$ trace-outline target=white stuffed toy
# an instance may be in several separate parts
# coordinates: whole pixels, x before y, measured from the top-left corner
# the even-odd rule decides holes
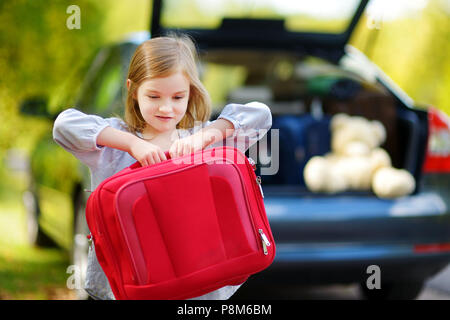
[[[349,116],[345,114],[336,114],[331,121],[331,131],[332,135],[331,146],[332,151],[324,156],[316,156],[311,158],[306,165],[303,172],[306,185],[311,191],[333,193],[349,190],[372,190],[380,198],[391,198],[409,195],[415,189],[415,182],[413,177],[408,171],[393,168],[390,157],[386,151],[379,146],[386,140],[386,131],[382,123],[376,120],[371,121],[359,116]]]

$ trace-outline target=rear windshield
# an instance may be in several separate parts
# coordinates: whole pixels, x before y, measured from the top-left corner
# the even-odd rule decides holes
[[[345,31],[358,7],[360,0],[264,0],[167,0],[162,3],[161,24],[163,28],[200,29],[215,29],[219,27],[223,18],[278,19],[285,19],[285,29],[294,32],[314,32],[341,33]]]

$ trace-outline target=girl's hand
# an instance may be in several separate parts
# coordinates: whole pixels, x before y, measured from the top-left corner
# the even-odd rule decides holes
[[[138,161],[142,166],[146,166],[158,163],[167,160],[165,155],[161,148],[151,143],[138,138],[130,144],[129,150],[129,154]]]
[[[193,153],[203,149],[207,146],[214,141],[214,135],[206,134],[202,131],[198,131],[198,132],[190,136],[180,139],[176,140],[171,146],[169,150],[169,155],[170,153],[171,158],[179,157]]]

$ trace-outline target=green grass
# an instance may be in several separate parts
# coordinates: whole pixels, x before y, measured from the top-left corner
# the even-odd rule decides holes
[[[19,300],[25,299],[29,300],[54,299],[75,299],[75,292],[66,288],[66,280],[71,275],[65,272],[70,264],[68,253],[59,249],[49,248],[38,248],[31,246],[27,243],[25,227],[25,213],[21,204],[20,183],[8,184],[9,188],[4,187],[9,179],[2,179],[3,187],[0,194],[0,299]]]

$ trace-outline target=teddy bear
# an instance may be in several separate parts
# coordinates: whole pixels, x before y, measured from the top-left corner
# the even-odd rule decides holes
[[[407,170],[393,168],[389,154],[380,147],[386,140],[386,131],[382,123],[376,120],[371,121],[361,116],[351,116],[341,113],[333,116],[330,123],[331,137],[331,151],[323,156],[313,156],[306,164],[303,173],[306,186],[313,192],[335,193],[350,190],[372,190],[379,198],[394,198],[404,196],[413,192],[415,188],[415,179]]]

